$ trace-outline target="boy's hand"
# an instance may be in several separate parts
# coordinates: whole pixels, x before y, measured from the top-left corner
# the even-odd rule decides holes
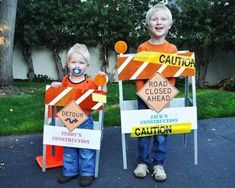
[[[108,77],[106,73],[102,71],[100,71],[96,74],[99,75],[103,76]]]
[[[62,86],[62,83],[60,82],[53,82],[52,81],[51,86],[57,88]]]
[[[94,82],[99,86],[105,87],[107,82],[108,82],[108,77],[106,73],[101,71],[100,71],[95,75],[94,80]]]

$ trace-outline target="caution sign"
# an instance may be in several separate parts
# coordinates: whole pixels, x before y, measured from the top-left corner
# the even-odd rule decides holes
[[[173,54],[154,52],[142,51],[136,54],[125,54],[117,56],[118,78],[120,80],[129,80],[148,79],[154,75],[157,72],[161,73],[164,77],[168,78],[169,77],[173,77],[194,76],[196,72],[195,65],[195,60],[194,53],[190,52],[181,53]]]
[[[155,75],[149,80],[145,84],[137,93],[138,96],[140,97],[150,106],[157,112],[159,113],[178,93],[179,91],[164,77],[160,74],[158,73]]]
[[[186,57],[188,56],[186,56],[175,54],[161,53],[157,52],[141,51],[134,56],[134,60],[139,61],[147,62],[155,64],[163,64],[172,66],[177,67],[183,67],[195,69],[195,60],[193,55]]]
[[[186,123],[180,122],[182,123],[164,124],[158,124],[150,126],[137,126],[132,128],[131,135],[129,136],[134,137],[143,137],[157,135],[175,134],[187,133],[191,132],[192,124],[191,122],[184,122]]]
[[[87,118],[87,116],[82,110],[75,102],[76,101],[72,101],[60,111],[57,114],[58,116],[61,120],[66,126],[70,131],[72,131],[77,127],[83,123]]]

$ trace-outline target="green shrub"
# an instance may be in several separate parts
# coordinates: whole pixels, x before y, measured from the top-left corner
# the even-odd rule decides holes
[[[39,75],[35,75],[34,79],[33,77],[33,82],[47,83],[48,82],[52,81],[53,79],[46,75],[38,74]]]
[[[225,79],[219,82],[218,85],[218,86],[224,90],[229,91],[235,91],[235,79],[231,78],[229,79]]]

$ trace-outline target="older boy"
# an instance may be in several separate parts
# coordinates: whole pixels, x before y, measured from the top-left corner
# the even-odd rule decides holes
[[[146,15],[146,26],[151,36],[149,40],[141,44],[138,48],[138,52],[143,51],[152,51],[166,53],[176,53],[177,49],[175,45],[169,43],[165,39],[168,33],[168,32],[172,25],[172,15],[169,9],[165,5],[161,4],[157,4],[148,11]],[[157,136],[153,136],[153,142],[152,149],[150,142],[152,137],[143,137],[138,139],[138,158],[137,160],[138,164],[136,168],[133,172],[135,176],[139,178],[143,178],[147,175],[148,171],[148,166],[153,165],[153,173],[155,181],[164,181],[167,177],[163,167],[165,162],[167,149],[166,145],[167,141],[167,135],[161,135]],[[138,105],[138,109],[145,109],[149,108],[141,98],[137,97]],[[136,87],[138,91],[144,84],[147,80],[136,80]],[[169,81],[175,85],[175,78],[169,78]],[[152,153],[151,159],[150,157],[150,153]]]

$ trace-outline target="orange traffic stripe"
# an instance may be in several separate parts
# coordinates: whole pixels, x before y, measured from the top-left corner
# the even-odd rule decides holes
[[[61,87],[57,88],[51,87],[47,89],[45,95],[45,104],[59,106],[65,106],[74,99],[75,102],[78,101],[79,105],[82,109],[88,109],[101,110],[102,108],[102,103],[98,102],[92,100],[92,93],[96,93],[98,94],[105,95],[106,93],[102,91],[98,90],[84,90],[76,88],[68,87]]]

